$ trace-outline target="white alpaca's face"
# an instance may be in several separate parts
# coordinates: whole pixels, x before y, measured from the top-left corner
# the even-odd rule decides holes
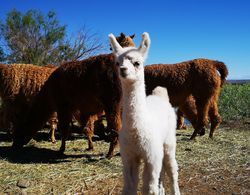
[[[129,48],[127,48],[121,55],[120,53],[118,57],[117,55],[117,62],[119,66],[120,77],[122,81],[127,81],[132,82],[137,80],[143,77],[144,71],[144,66],[143,68],[144,60],[144,59],[140,52],[139,52],[136,50]],[[129,51],[126,51],[127,50]]]
[[[112,45],[113,52],[116,58],[117,63],[119,64],[120,76],[121,80],[124,81],[132,82],[138,80],[142,78],[144,74],[144,68],[143,66],[145,58],[146,60],[147,55],[150,45],[150,39],[148,33],[144,33],[142,37],[142,41],[140,46],[138,48],[132,47],[122,48],[118,42],[117,41],[113,34],[109,35],[110,39],[111,47]]]

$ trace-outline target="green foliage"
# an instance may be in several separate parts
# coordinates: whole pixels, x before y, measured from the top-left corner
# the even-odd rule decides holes
[[[250,118],[250,84],[238,85],[227,84],[223,87],[219,101],[219,109],[222,116],[224,120],[233,120],[237,119]]]
[[[88,36],[85,31],[78,31],[81,36],[77,36],[74,40],[66,38],[66,25],[60,25],[55,13],[50,11],[45,15],[36,10],[30,10],[23,14],[17,10],[13,10],[7,14],[6,21],[0,23],[0,39],[4,40],[5,44],[5,48],[0,49],[0,61],[10,63],[28,63],[42,65],[51,64],[59,64],[65,61],[77,60],[87,56],[91,52],[102,46],[97,42],[92,43],[88,46],[87,40]]]

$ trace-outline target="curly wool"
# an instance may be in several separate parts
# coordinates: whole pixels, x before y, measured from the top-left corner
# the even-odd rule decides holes
[[[220,122],[220,116],[218,112],[218,107],[217,103],[221,88],[228,74],[227,66],[222,62],[206,59],[195,59],[188,61],[184,62],[175,64],[157,64],[145,66],[145,79],[147,94],[151,94],[152,90],[157,86],[162,86],[167,88],[169,93],[170,101],[173,106],[178,107],[191,122],[194,127],[196,127],[196,133],[205,126],[208,112],[210,113],[211,123],[213,120],[212,128],[210,132],[210,136],[212,137],[213,132]],[[194,102],[190,102],[190,98],[191,94],[196,106],[196,111],[192,109]],[[219,76],[218,71],[220,74]]]
[[[43,67],[30,64],[12,64],[8,65],[4,64],[0,64],[0,95],[2,99],[2,103],[3,103],[1,112],[2,116],[2,123],[8,128],[10,125],[10,123],[16,123],[18,119],[22,115],[28,110],[35,96],[37,95],[47,79],[56,68],[57,67]]]

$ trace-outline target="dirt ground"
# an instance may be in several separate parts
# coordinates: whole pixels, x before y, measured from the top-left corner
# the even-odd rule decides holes
[[[55,144],[48,142],[48,135],[46,130],[38,133],[36,140],[32,142],[21,152],[16,153],[10,150],[11,142],[8,136],[5,132],[0,132],[0,194],[121,194],[121,190],[123,185],[122,174],[122,166],[119,154],[108,161],[105,157],[105,153],[107,152],[109,144],[102,141],[97,141],[94,143],[95,151],[86,151],[87,143],[82,135],[74,135],[67,143],[65,155],[59,155],[57,151],[60,146],[60,140]],[[179,183],[181,194],[196,195],[204,194],[209,195],[226,194],[231,195],[246,194],[250,194],[250,124],[248,121],[235,121],[220,125],[220,129],[216,131],[214,140],[208,138],[208,131],[204,137],[199,137],[194,141],[188,141],[193,131],[191,127],[186,130],[181,130],[177,131],[177,159],[179,167]],[[169,193],[168,181],[166,180],[165,187]],[[141,182],[137,193],[140,194]]]

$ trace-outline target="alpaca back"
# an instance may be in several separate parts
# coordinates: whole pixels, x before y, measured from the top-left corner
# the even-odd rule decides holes
[[[146,66],[144,71],[145,75],[146,93],[151,94],[153,89],[157,86],[167,87],[170,99],[173,106],[178,106],[182,104],[189,95],[193,94],[199,96],[202,94],[211,94],[214,90],[218,89],[223,81],[224,73],[226,76],[226,67],[219,68],[220,63],[218,61],[206,59],[196,59],[188,61],[174,64],[155,64]],[[224,72],[219,69],[225,69]],[[218,74],[218,70],[219,71],[221,75]]]
[[[114,100],[114,102],[120,101],[121,95],[121,89],[120,82],[118,76],[118,72],[113,55],[111,54],[107,54],[105,55],[100,55],[88,58],[82,61],[76,61],[70,62],[63,64],[52,74],[47,83],[45,87],[52,93],[51,98],[55,100],[58,105],[64,102],[70,102],[73,108],[78,108],[85,107],[86,113],[89,112],[94,114],[103,111],[103,101],[110,101]]]
[[[19,96],[22,95],[28,101],[29,101],[36,95],[37,95],[41,88],[44,84],[45,82],[51,74],[56,68],[51,68],[38,66],[30,64],[13,64],[9,65],[2,65],[0,70],[1,74],[1,83],[3,90],[2,97],[3,99],[14,98],[15,96]]]

